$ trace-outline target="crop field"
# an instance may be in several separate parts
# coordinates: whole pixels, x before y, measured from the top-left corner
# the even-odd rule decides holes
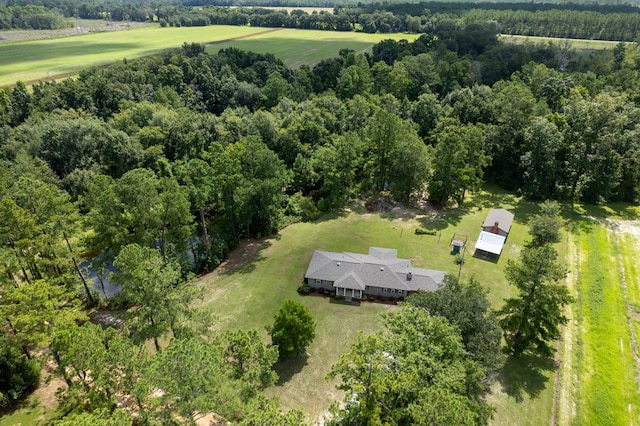
[[[263,52],[271,52],[292,66],[299,66],[305,63],[312,65],[323,59],[335,56],[341,48],[349,48],[362,52],[385,38],[414,38],[418,35],[393,34],[389,35],[319,31],[308,31],[292,29],[273,29],[237,26],[175,27],[163,28],[156,26],[109,32],[97,32],[66,37],[16,42],[0,43],[0,86],[12,84],[19,80],[30,82],[41,79],[68,77],[85,68],[109,64],[122,59],[133,59],[153,54],[168,48],[179,47],[185,42],[212,44],[208,51],[216,51],[223,47],[233,46]]]
[[[566,329],[566,333],[562,346],[565,352],[563,369],[558,417],[561,424],[635,424],[640,416],[640,401],[637,358],[638,307],[639,297],[637,265],[640,254],[639,224],[627,221],[606,221],[585,217],[573,220],[569,237],[569,252],[568,265],[572,272],[572,285],[577,301],[572,308],[571,322]]]
[[[517,257],[527,237],[527,220],[536,210],[536,205],[497,191],[492,194],[483,192],[458,209],[445,212],[428,211],[414,212],[398,206],[387,212],[370,214],[362,206],[355,206],[348,212],[328,216],[316,222],[294,224],[281,231],[277,237],[264,240],[241,266],[220,269],[200,279],[207,292],[202,306],[211,307],[217,329],[244,328],[258,328],[267,337],[264,327],[272,322],[274,314],[288,297],[297,300],[309,307],[317,323],[317,337],[308,350],[309,357],[296,365],[280,366],[278,371],[281,376],[280,384],[269,391],[271,396],[277,396],[285,407],[302,409],[312,421],[323,414],[333,400],[341,398],[334,384],[323,379],[341,354],[347,350],[359,332],[372,333],[381,329],[380,313],[395,308],[389,305],[365,302],[359,307],[330,304],[327,298],[315,296],[300,297],[295,291],[302,279],[314,250],[367,252],[369,246],[392,247],[398,249],[398,256],[412,259],[414,266],[442,270],[455,275],[460,271],[449,246],[453,232],[468,235],[467,248],[461,278],[466,281],[473,275],[490,290],[489,297],[494,307],[501,307],[503,298],[513,291],[506,281],[503,272],[506,261]],[[551,416],[553,399],[553,361],[524,358],[509,365],[500,381],[494,386],[490,401],[497,409],[493,424],[522,424],[547,425]],[[501,257],[496,263],[474,258],[471,253],[481,225],[489,209],[498,206],[506,208],[515,213],[515,221]],[[436,231],[435,235],[418,235],[414,233],[418,226]],[[531,362],[537,362],[541,368],[531,371]]]

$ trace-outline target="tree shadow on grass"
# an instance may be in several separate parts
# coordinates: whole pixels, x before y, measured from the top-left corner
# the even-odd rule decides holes
[[[553,358],[528,355],[522,355],[518,357],[508,357],[499,380],[506,393],[518,402],[523,401],[524,394],[528,395],[530,399],[537,398],[541,392],[545,389],[549,380],[549,374],[544,374],[556,370]]]
[[[265,260],[265,257],[260,253],[271,246],[272,244],[268,239],[259,239],[257,240],[249,240],[246,244],[242,244],[231,252],[221,266],[220,275],[241,274],[246,274],[254,271],[258,262]]]
[[[279,359],[273,367],[279,378],[276,384],[277,386],[281,386],[288,382],[306,366],[308,362],[309,357],[307,353]]]

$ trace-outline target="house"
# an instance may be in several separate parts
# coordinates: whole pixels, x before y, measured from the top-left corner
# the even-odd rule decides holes
[[[444,279],[446,272],[412,267],[411,260],[397,258],[397,250],[386,248],[370,247],[368,254],[349,253],[345,252],[341,253],[315,250],[305,275],[305,280],[309,287],[329,291],[349,299],[354,297],[361,298],[365,295],[369,295],[399,298],[403,298],[419,290],[432,291],[437,289]]]
[[[504,209],[492,209],[488,214],[482,226],[483,231],[491,233],[500,235],[506,237],[510,230],[514,218],[514,214]]]
[[[488,214],[482,226],[482,230],[475,245],[475,256],[488,256],[492,255],[499,256],[505,243],[514,219],[514,214],[504,209],[493,209]]]

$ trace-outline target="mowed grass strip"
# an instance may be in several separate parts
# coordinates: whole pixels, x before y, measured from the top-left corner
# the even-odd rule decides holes
[[[635,369],[630,342],[630,337],[626,314],[626,306],[621,285],[621,278],[616,246],[613,234],[604,223],[582,218],[582,222],[573,228],[573,238],[578,247],[579,253],[578,269],[576,285],[578,299],[574,310],[579,331],[574,348],[575,355],[576,423],[585,425],[622,424],[632,424],[638,419],[638,394],[635,378]]]
[[[316,222],[294,224],[284,229],[275,237],[265,240],[255,256],[236,268],[223,268],[199,279],[207,294],[201,306],[210,308],[215,317],[215,328],[219,330],[257,328],[268,341],[265,327],[273,322],[273,315],[287,298],[297,300],[309,307],[317,323],[317,337],[308,349],[309,357],[297,362],[290,362],[277,366],[282,381],[267,393],[280,399],[284,407],[302,409],[310,420],[317,420],[340,395],[335,386],[324,379],[331,367],[355,340],[358,333],[376,333],[382,329],[380,314],[397,308],[377,303],[364,303],[359,307],[330,304],[328,299],[316,296],[300,297],[296,292],[315,249],[364,253],[372,246],[397,248],[399,257],[412,259],[414,266],[442,270],[457,275],[459,267],[454,260],[449,243],[454,232],[468,235],[468,249],[462,271],[462,280],[474,276],[490,290],[489,297],[495,309],[514,291],[504,277],[504,267],[508,259],[516,259],[527,237],[527,220],[538,207],[509,194],[484,192],[475,196],[458,209],[416,216],[411,212],[398,206],[389,212],[369,214],[362,207],[354,207],[354,211],[330,215]],[[492,424],[545,425],[549,423],[553,398],[553,366],[542,365],[540,369],[531,369],[529,360],[510,364],[509,370],[495,387],[490,402],[498,408]],[[516,218],[502,255],[497,263],[474,258],[471,254],[481,226],[489,208],[503,207],[515,212]],[[419,227],[435,230],[437,235],[417,235],[413,232]]]
[[[349,48],[360,52],[370,49],[373,44],[387,38],[399,39],[406,38],[413,40],[418,35],[392,34],[381,35],[346,32],[314,31],[237,26],[177,27],[162,28],[158,26],[117,31],[101,32],[58,38],[5,43],[0,44],[0,86],[12,84],[19,80],[26,81],[53,78],[59,75],[67,76],[91,66],[106,65],[122,59],[133,59],[157,53],[165,49],[192,42],[212,44],[208,52],[215,52],[223,47],[234,46],[263,53],[274,53],[290,66],[312,65],[323,59],[336,56],[341,48]],[[250,43],[247,39],[257,35],[261,37]]]

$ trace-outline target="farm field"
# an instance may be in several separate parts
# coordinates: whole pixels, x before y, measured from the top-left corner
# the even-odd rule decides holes
[[[415,266],[443,270],[455,275],[459,272],[449,245],[454,232],[468,235],[468,247],[462,272],[463,281],[475,275],[490,291],[489,297],[494,307],[501,306],[503,298],[512,292],[504,277],[503,270],[507,260],[516,258],[527,237],[526,223],[537,206],[505,193],[482,193],[460,208],[445,213],[425,212],[420,216],[399,206],[387,212],[370,214],[363,207],[354,207],[352,211],[333,215],[316,222],[295,224],[283,229],[277,237],[268,239],[254,247],[255,255],[247,254],[247,262],[236,268],[223,268],[200,279],[207,293],[202,305],[211,307],[217,329],[242,328],[258,328],[267,337],[264,327],[272,322],[273,315],[287,297],[297,300],[309,307],[317,322],[317,337],[308,350],[309,357],[299,364],[280,368],[281,383],[270,391],[270,395],[277,396],[285,407],[302,409],[311,420],[316,420],[339,395],[334,384],[323,380],[330,368],[349,347],[359,332],[372,333],[381,329],[379,313],[395,308],[389,305],[364,303],[359,307],[330,304],[328,299],[315,296],[300,297],[295,290],[301,281],[313,251],[318,248],[333,251],[368,252],[368,246],[397,247],[399,257],[410,258]],[[552,412],[554,371],[552,360],[533,360],[526,357],[510,365],[501,381],[494,386],[490,402],[498,408],[492,424],[548,424]],[[504,207],[515,213],[515,220],[502,256],[496,263],[473,258],[471,253],[481,225],[489,209],[498,206]],[[417,226],[438,231],[434,235],[414,235]],[[530,362],[538,362],[541,368],[530,373]]]
[[[31,82],[41,79],[60,78],[71,76],[88,67],[106,65],[122,59],[133,59],[157,53],[167,48],[180,47],[185,41],[209,44],[220,43],[208,49],[214,51],[231,45],[264,53],[271,52],[285,61],[289,66],[299,66],[305,63],[312,65],[323,59],[337,55],[339,49],[346,48],[363,51],[385,38],[416,38],[418,35],[392,34],[372,34],[247,27],[237,26],[177,27],[163,28],[156,26],[109,32],[98,32],[68,37],[0,43],[0,86],[12,84],[19,80]],[[265,36],[250,43],[240,42],[261,35]]]

